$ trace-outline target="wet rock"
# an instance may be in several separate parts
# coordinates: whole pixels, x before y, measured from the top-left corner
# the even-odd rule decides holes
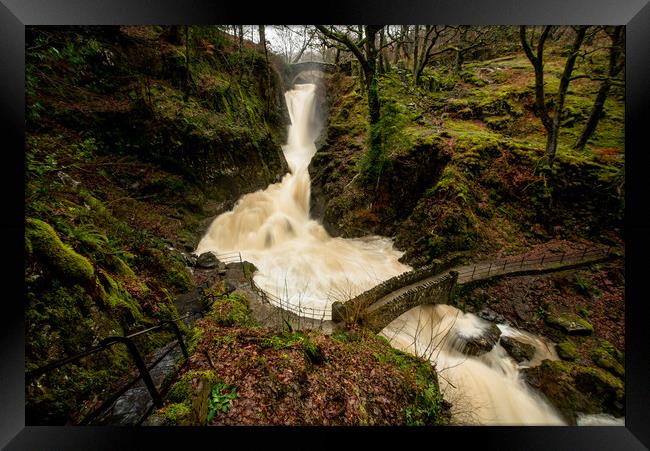
[[[488,352],[495,346],[498,341],[501,334],[500,330],[493,322],[483,333],[482,335],[470,338],[466,338],[466,342],[464,343],[463,352],[466,354],[474,356],[478,356]]]
[[[566,340],[556,345],[556,351],[559,357],[564,360],[571,361],[575,361],[579,356],[578,351],[576,347],[572,342]]]
[[[185,261],[188,266],[192,267],[196,266],[198,258],[198,256],[194,254],[188,254],[183,252],[182,255]]]
[[[563,313],[561,314],[549,314],[545,320],[548,325],[557,329],[569,335],[589,335],[593,333],[593,326],[583,318],[571,313]]]
[[[615,416],[622,416],[624,412],[624,385],[621,380],[601,369],[560,361],[545,360],[538,366],[522,370],[521,374],[527,383],[544,394],[553,405],[571,422],[575,424],[577,412],[589,414],[606,412]]]
[[[532,318],[532,312],[531,308],[524,300],[517,298],[513,299],[513,305],[515,312],[519,318],[523,321],[530,321]]]
[[[207,269],[211,269],[217,267],[220,263],[216,256],[211,252],[206,252],[199,255],[196,264],[196,266]]]
[[[513,359],[519,363],[526,360],[530,361],[534,357],[535,353],[535,347],[531,345],[518,340],[512,337],[502,336],[500,342],[502,346],[508,353]]]
[[[236,290],[237,290],[238,287],[235,285],[236,284],[229,279],[224,282],[224,292],[227,294],[229,294]]]
[[[500,314],[489,308],[485,307],[485,308],[478,312],[477,316],[488,321],[498,323],[507,323],[506,319]]]

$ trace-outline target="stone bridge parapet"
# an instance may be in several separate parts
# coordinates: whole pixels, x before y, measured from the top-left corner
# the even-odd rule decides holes
[[[406,272],[387,280],[349,300],[344,303],[335,301],[332,305],[332,320],[338,322],[343,321],[347,318],[356,317],[358,313],[364,310],[377,301],[395,291],[412,284],[441,273],[459,264],[464,258],[461,253],[455,253],[443,260],[435,260],[430,264],[414,270]]]

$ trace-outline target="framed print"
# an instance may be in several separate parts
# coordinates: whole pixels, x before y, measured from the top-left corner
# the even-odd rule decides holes
[[[246,4],[42,1],[3,0],[0,9],[3,123],[7,164],[4,172],[6,257],[2,347],[2,445],[10,449],[133,449],[197,435],[207,440],[288,441],[298,430],[307,444],[314,436],[386,440],[446,439],[510,449],[647,449],[649,345],[643,290],[647,236],[644,135],[650,91],[647,42],[650,8],[645,0],[616,5],[605,2],[440,1],[411,5],[389,1],[255,7]]]

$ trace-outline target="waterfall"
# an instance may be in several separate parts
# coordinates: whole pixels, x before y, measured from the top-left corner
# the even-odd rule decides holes
[[[217,217],[212,223],[197,247],[196,253],[211,251],[218,254],[235,251],[241,252],[242,258],[254,264],[259,269],[254,276],[255,283],[266,292],[305,312],[305,316],[327,320],[331,319],[331,304],[335,301],[344,301],[376,285],[382,281],[411,269],[397,260],[403,254],[392,247],[392,241],[385,237],[371,236],[355,239],[331,238],[323,227],[309,216],[311,182],[307,167],[315,153],[315,98],[316,86],[312,84],[298,84],[284,94],[291,121],[287,143],[282,149],[290,170],[279,183],[270,185],[265,189],[242,196],[232,210]]]

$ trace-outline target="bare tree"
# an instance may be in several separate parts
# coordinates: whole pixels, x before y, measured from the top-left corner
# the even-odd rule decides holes
[[[450,50],[449,48],[434,52],[432,52],[442,34],[450,28],[446,26],[439,26],[427,25],[424,30],[424,34],[422,38],[422,44],[420,54],[414,58],[414,83],[418,85],[424,69],[431,60],[432,57]]]
[[[574,146],[575,150],[584,150],[586,144],[594,132],[596,128],[603,111],[604,105],[610,90],[611,86],[617,82],[616,78],[625,66],[625,39],[624,26],[618,26],[614,27],[605,27],[605,31],[608,35],[611,41],[611,46],[609,50],[609,60],[607,76],[603,79],[595,100],[590,116],[579,138]]]
[[[378,50],[376,44],[376,37],[384,25],[366,25],[359,29],[356,41],[347,34],[342,33],[332,28],[327,28],[321,25],[317,25],[318,30],[325,36],[346,46],[353,54],[359,63],[363,72],[364,82],[367,97],[369,126],[369,148],[366,155],[367,167],[374,169],[366,175],[374,177],[373,171],[381,157],[381,134],[377,125],[380,118],[380,106],[377,83],[377,64]]]
[[[588,26],[579,26],[574,28],[575,36],[561,77],[554,111],[552,112],[547,104],[544,89],[544,67],[543,56],[545,44],[554,26],[545,26],[537,43],[535,55],[532,50],[527,33],[527,26],[520,26],[520,39],[526,55],[533,65],[535,73],[535,91],[536,95],[535,106],[536,112],[543,124],[547,133],[546,154],[549,159],[549,163],[552,167],[556,152],[560,127],[560,121],[571,76],[580,47],[584,39]]]

